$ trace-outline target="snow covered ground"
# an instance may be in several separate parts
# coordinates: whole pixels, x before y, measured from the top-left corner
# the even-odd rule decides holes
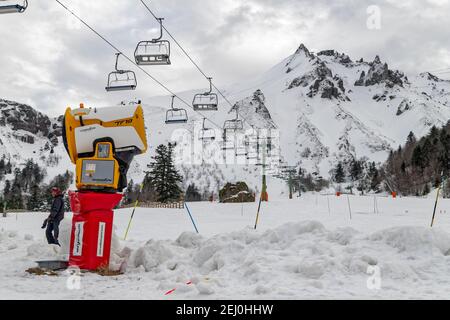
[[[374,212],[374,197],[349,196],[352,217],[350,221],[347,196],[342,197],[309,194],[293,200],[278,199],[263,204],[258,231],[253,230],[257,204],[235,204],[193,203],[189,204],[201,234],[197,236],[187,215],[183,210],[151,209],[138,208],[127,242],[122,240],[131,209],[117,210],[115,218],[116,234],[113,249],[112,267],[119,267],[125,257],[129,255],[125,274],[111,277],[88,273],[81,274],[79,290],[68,290],[69,275],[63,272],[56,276],[35,276],[24,271],[35,266],[34,260],[63,256],[67,253],[70,215],[66,218],[62,228],[61,240],[63,245],[61,252],[45,244],[44,233],[40,228],[45,215],[33,213],[12,214],[6,218],[0,218],[0,299],[323,299],[447,299],[450,288],[450,206],[450,200],[441,200],[434,228],[429,227],[434,202],[432,198],[377,198],[378,213]],[[176,289],[171,295],[164,295],[170,289]]]

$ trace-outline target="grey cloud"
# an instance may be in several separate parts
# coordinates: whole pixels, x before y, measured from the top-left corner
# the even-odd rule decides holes
[[[372,59],[377,53],[393,67],[413,75],[421,71],[450,67],[450,23],[448,17],[450,1],[442,0],[369,1],[363,0],[252,0],[244,1],[222,0],[166,0],[168,1],[146,1],[158,15],[166,18],[165,24],[207,73],[213,75],[219,85],[223,86],[259,75],[292,53],[302,43],[315,50],[332,49],[347,53],[353,58]],[[104,90],[107,75],[114,67],[114,51],[83,26],[79,30],[69,15],[53,1],[31,1],[29,10],[23,15],[0,16],[0,97],[27,102],[44,111],[54,115],[61,113],[68,104],[76,104],[82,101],[93,104],[107,104],[137,97],[145,98],[166,93],[137,69],[139,85],[136,92],[107,94]],[[149,39],[158,33],[157,24],[138,1],[100,0],[96,1],[66,0],[65,2],[128,55],[132,56],[136,43],[140,40]],[[206,87],[205,81],[173,43],[173,66],[149,68],[149,72],[176,91],[181,91]],[[382,11],[382,30],[376,31],[366,29],[367,6],[378,3]],[[123,68],[136,68],[122,59]]]

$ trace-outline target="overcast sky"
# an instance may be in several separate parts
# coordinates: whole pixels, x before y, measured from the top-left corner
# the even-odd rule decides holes
[[[294,52],[301,42],[313,51],[331,49],[346,53],[353,59],[363,58],[370,61],[377,54],[393,68],[402,70],[411,76],[423,71],[450,68],[450,0],[277,0],[156,0],[147,2],[157,15],[165,18],[165,25],[207,73],[213,76],[217,85],[224,86],[258,76]],[[0,15],[0,97],[27,103],[51,115],[62,114],[66,106],[77,104],[82,101],[90,105],[102,105],[136,97],[144,99],[152,96],[167,94],[138,70],[139,89],[131,93],[105,93],[106,75],[114,69],[114,51],[86,28],[79,25],[55,0],[30,0],[29,9],[23,14]],[[61,0],[118,47],[131,57],[138,41],[151,39],[159,32],[155,21],[147,12],[139,0]],[[175,92],[206,87],[205,80],[174,45],[171,66],[145,68]],[[381,13],[381,29],[368,29],[367,22],[374,12],[366,13],[370,5],[378,5]],[[122,68],[134,68],[131,64],[122,59]]]

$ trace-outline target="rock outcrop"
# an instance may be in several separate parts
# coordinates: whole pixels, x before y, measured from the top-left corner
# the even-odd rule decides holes
[[[245,182],[239,182],[235,184],[228,183],[220,190],[219,195],[221,203],[240,203],[255,202],[256,197],[254,193],[250,192],[249,188]]]
[[[380,56],[376,56],[373,62],[370,63],[370,68],[368,72],[362,71],[359,80],[355,81],[355,86],[372,86],[378,84],[385,84],[387,88],[392,88],[396,85],[403,87],[405,81],[407,83],[407,79],[402,72],[390,70],[387,63],[382,63],[379,57]]]

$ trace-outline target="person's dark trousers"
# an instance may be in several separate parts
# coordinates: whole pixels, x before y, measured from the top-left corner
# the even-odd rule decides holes
[[[59,235],[59,227],[60,221],[51,221],[47,223],[46,234],[47,240],[49,244],[57,244],[59,245],[58,239]]]

